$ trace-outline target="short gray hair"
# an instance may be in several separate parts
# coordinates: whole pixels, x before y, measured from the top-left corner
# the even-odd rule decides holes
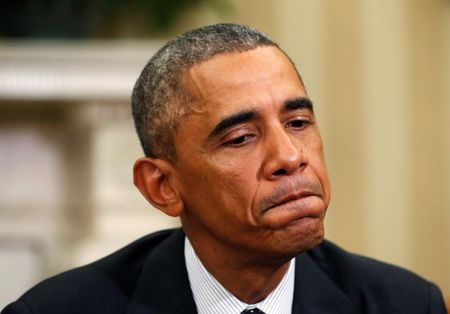
[[[180,81],[182,72],[201,62],[220,54],[249,51],[262,46],[279,46],[265,34],[247,26],[232,24],[216,24],[195,29],[185,33],[166,43],[149,61],[142,71],[135,85],[132,96],[132,112],[137,132],[146,157],[162,158],[172,161],[176,161],[176,150],[174,144],[174,138],[178,122],[186,111],[186,106],[190,103],[188,94],[182,87]]]

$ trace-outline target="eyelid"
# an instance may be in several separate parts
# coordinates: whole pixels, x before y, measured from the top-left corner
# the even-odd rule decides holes
[[[285,125],[290,124],[294,122],[300,122],[304,125],[301,126],[304,127],[315,123],[313,117],[299,116],[295,116],[295,117],[288,119],[285,123]]]
[[[257,136],[256,132],[258,132],[252,128],[245,127],[241,127],[236,129],[235,129],[228,132],[220,139],[221,146],[233,146],[233,144],[231,144],[231,142],[242,137],[248,136],[253,138],[253,137]],[[247,141],[244,142],[248,142],[248,139]]]
[[[246,134],[239,136],[223,143],[222,145],[228,147],[240,147],[245,145],[252,140],[255,136],[250,134]],[[242,141],[237,142],[238,139],[242,139]],[[237,143],[232,143],[235,142]]]

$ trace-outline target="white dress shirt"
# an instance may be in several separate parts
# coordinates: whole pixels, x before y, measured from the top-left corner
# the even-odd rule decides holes
[[[198,314],[240,314],[243,310],[257,307],[266,314],[291,314],[292,310],[295,274],[295,259],[291,260],[288,270],[276,288],[263,300],[255,304],[248,304],[241,301],[219,283],[206,269],[196,254],[188,238],[186,236],[184,249],[185,255],[185,259],[190,285],[197,308]]]

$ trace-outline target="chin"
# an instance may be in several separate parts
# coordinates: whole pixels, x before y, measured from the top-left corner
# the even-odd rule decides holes
[[[295,256],[301,253],[312,249],[321,243],[324,239],[324,228],[323,221],[319,219],[302,219],[302,220],[294,222],[286,228],[288,239],[284,240],[289,244],[285,251],[290,251],[290,255]]]
[[[293,221],[283,228],[273,230],[264,237],[262,237],[257,249],[260,260],[265,260],[270,263],[275,263],[277,264],[284,263],[302,253],[312,249],[321,243],[324,239],[324,230],[323,219],[310,217],[308,218],[304,218]]]
[[[324,230],[323,223],[309,223],[306,229],[304,225],[301,229],[298,225],[291,225],[288,227],[271,234],[269,242],[264,241],[265,245],[258,248],[260,254],[259,261],[264,260],[271,265],[276,265],[283,264],[302,253],[312,249],[321,243],[324,239]]]

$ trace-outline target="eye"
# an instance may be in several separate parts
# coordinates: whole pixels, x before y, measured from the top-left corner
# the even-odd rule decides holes
[[[297,118],[298,119],[294,119],[286,123],[285,126],[288,128],[298,129],[302,129],[311,124],[312,124],[312,122],[308,120]]]
[[[223,143],[224,146],[233,147],[239,147],[244,145],[251,140],[254,136],[255,135],[249,134],[245,134],[232,139]]]

